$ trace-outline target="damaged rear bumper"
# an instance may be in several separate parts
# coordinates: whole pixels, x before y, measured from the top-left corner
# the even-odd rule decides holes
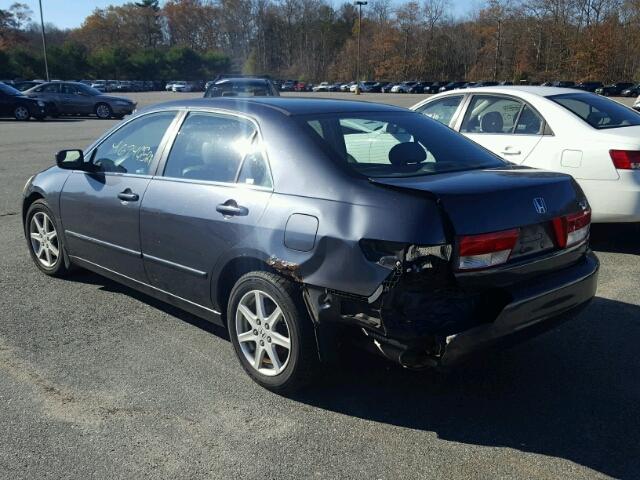
[[[467,358],[476,352],[500,345],[517,342],[541,333],[571,318],[590,302],[596,293],[599,262],[595,254],[589,252],[582,262],[568,269],[556,272],[545,276],[537,282],[528,282],[526,286],[514,292],[512,302],[507,305],[493,322],[485,324],[446,338],[444,352],[438,362],[444,366],[451,366]]]
[[[491,318],[466,326],[455,332],[425,332],[418,329],[402,329],[392,328],[390,319],[379,318],[379,325],[371,315],[344,315],[350,300],[339,300],[330,294],[307,290],[306,301],[320,331],[322,326],[336,321],[357,326],[364,335],[359,335],[357,339],[366,347],[408,368],[449,367],[459,363],[481,351],[518,342],[541,333],[571,318],[590,302],[596,293],[599,264],[597,257],[589,250],[581,255],[580,260],[566,267],[540,276],[513,283],[501,292],[509,297],[508,301],[501,303],[500,297],[487,296],[484,303],[498,305]],[[422,307],[424,312],[431,310],[439,312],[436,304],[430,309],[427,304]],[[455,303],[464,303],[463,299],[456,299]],[[326,346],[320,345],[322,353]],[[423,313],[426,319],[430,313]]]

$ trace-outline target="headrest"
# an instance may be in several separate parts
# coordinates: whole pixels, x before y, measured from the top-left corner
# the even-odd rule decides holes
[[[391,149],[388,155],[390,163],[394,165],[398,165],[417,164],[423,162],[427,157],[426,151],[416,142],[404,142],[396,145]]]
[[[502,115],[498,112],[487,112],[481,119],[481,131],[487,133],[503,133],[503,129],[504,123]]]

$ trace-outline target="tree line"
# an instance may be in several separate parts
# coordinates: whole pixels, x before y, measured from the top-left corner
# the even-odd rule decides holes
[[[364,7],[360,33],[357,7],[347,2],[335,6],[327,0],[168,0],[161,5],[158,0],[145,0],[95,10],[78,28],[65,30],[46,24],[50,73],[55,78],[186,79],[209,78],[223,72],[266,74],[279,78],[295,78],[308,81],[342,81],[355,79],[357,64],[357,35],[361,36],[360,70],[362,79],[405,80],[548,80],[559,79],[612,81],[640,78],[640,0],[488,0],[464,17],[454,16],[449,0],[424,0],[399,3],[388,0],[372,0]],[[18,3],[0,12],[0,78],[44,76],[39,27],[26,5]]]

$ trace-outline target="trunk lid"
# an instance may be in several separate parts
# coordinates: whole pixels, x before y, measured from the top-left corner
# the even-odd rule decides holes
[[[431,176],[370,178],[370,182],[399,189],[421,192],[437,199],[450,221],[455,235],[470,235],[505,230],[518,227],[545,224],[554,218],[582,210],[580,202],[586,202],[584,195],[573,179],[569,175],[519,167],[510,168],[475,170],[439,174]]]

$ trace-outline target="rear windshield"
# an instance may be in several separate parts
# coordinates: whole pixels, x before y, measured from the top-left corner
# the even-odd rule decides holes
[[[640,125],[640,114],[612,100],[597,95],[585,93],[570,93],[547,97],[567,109],[593,127],[597,129],[604,129]]]
[[[234,96],[244,97],[263,96],[269,96],[273,95],[269,84],[263,80],[243,80],[239,81],[228,81],[212,85],[206,93],[205,97]]]
[[[304,127],[307,133],[336,161],[367,177],[409,177],[475,169],[503,167],[507,164],[498,157],[445,126],[418,113],[410,112],[380,112],[376,113],[341,113],[303,117]]]

